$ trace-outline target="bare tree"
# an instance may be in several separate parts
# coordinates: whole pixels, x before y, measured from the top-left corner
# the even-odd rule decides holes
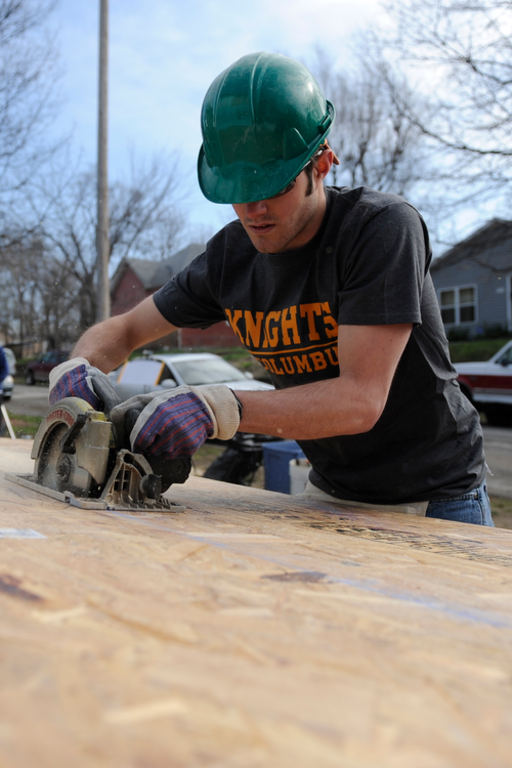
[[[317,63],[311,67],[327,96],[335,105],[337,116],[328,141],[340,160],[340,167],[333,166],[332,176],[335,184],[346,184],[351,187],[366,185],[382,191],[390,191],[402,195],[409,193],[412,187],[422,178],[422,133],[403,113],[394,100],[392,88],[398,88],[408,100],[413,101],[413,94],[403,79],[399,83],[397,77],[383,71],[384,64],[381,60],[373,59],[361,51],[351,71],[336,71],[332,62],[323,50],[317,49]]]
[[[179,246],[185,230],[186,219],[179,205],[185,196],[182,190],[182,182],[176,154],[169,157],[157,155],[149,162],[142,162],[132,155],[129,180],[115,182],[110,189],[110,216],[111,220],[110,243],[111,262],[118,262],[122,257],[133,256],[155,260],[167,259]]]
[[[94,323],[96,315],[96,257],[95,238],[96,216],[96,180],[94,171],[84,172],[74,168],[65,171],[65,163],[58,167],[54,164],[51,173],[47,172],[27,190],[26,200],[30,206],[34,225],[47,250],[69,278],[68,282],[79,317],[75,336]],[[176,159],[167,161],[162,157],[156,157],[151,163],[132,162],[130,180],[114,183],[110,191],[110,260],[113,265],[125,256],[159,259],[169,257],[181,244],[181,237],[185,230],[185,219],[179,208],[180,194],[180,179]],[[67,300],[68,296],[63,290],[62,300]]]
[[[388,48],[392,53],[390,58],[408,67],[418,86],[428,97],[431,106],[427,113],[421,114],[404,94],[394,89],[393,98],[401,114],[444,151],[444,170],[450,177],[471,184],[474,193],[507,189],[512,179],[512,1],[503,0],[392,0],[388,8],[397,22],[398,30]]]
[[[51,347],[64,348],[76,337],[78,322],[76,307],[77,288],[73,277],[62,262],[57,260],[54,255],[45,249],[43,241],[39,238],[28,239],[24,232],[19,236],[11,232],[9,245],[0,250],[0,329],[7,342],[15,341],[23,347],[38,341],[46,341]]]
[[[47,139],[48,126],[54,117],[57,104],[53,94],[57,73],[54,41],[47,30],[46,22],[55,4],[55,0],[0,0],[0,194],[10,193],[24,185],[53,151]]]

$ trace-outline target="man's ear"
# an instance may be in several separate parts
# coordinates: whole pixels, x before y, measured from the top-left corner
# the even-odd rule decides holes
[[[322,152],[322,153],[318,158],[315,164],[315,170],[317,174],[319,179],[322,180],[326,177],[330,170],[333,164],[334,160],[334,153],[330,148]]]

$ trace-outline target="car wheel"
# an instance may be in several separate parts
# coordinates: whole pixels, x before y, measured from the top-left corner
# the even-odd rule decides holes
[[[496,404],[491,404],[484,407],[484,412],[486,416],[488,424],[491,426],[504,427],[512,427],[512,408],[511,406]]]
[[[25,378],[25,384],[31,386],[35,384],[35,381],[33,373],[31,371],[27,371]]]

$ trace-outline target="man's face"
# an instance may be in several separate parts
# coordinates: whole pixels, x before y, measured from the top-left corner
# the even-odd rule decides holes
[[[318,230],[322,222],[326,205],[325,194],[321,183],[314,177],[312,193],[307,196],[308,180],[306,173],[301,172],[296,180],[295,186],[284,195],[260,201],[232,205],[235,211],[255,247],[262,253],[277,253],[298,248],[309,242]]]

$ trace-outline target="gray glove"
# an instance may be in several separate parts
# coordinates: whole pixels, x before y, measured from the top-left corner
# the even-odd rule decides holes
[[[113,423],[124,422],[126,414],[133,409],[141,411],[131,431],[130,440],[132,450],[161,456],[166,459],[190,457],[209,438],[230,439],[238,429],[240,421],[239,403],[233,392],[225,384],[199,387],[181,386],[173,390],[139,395],[131,398],[113,409],[111,416]]]

